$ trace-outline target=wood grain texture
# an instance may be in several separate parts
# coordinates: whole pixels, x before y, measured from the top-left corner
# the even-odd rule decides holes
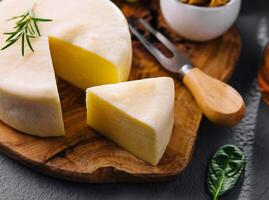
[[[202,114],[190,94],[175,76],[176,87],[175,116],[175,123],[172,137],[165,153],[158,166],[154,167],[139,159],[105,138],[86,125],[85,92],[80,90],[61,80],[57,81],[62,105],[66,136],[61,138],[39,138],[26,135],[19,132],[0,122],[0,150],[11,157],[28,166],[45,174],[64,179],[75,181],[96,183],[109,182],[132,182],[155,181],[167,180],[179,174],[187,165],[191,158],[197,136],[197,131],[201,120]],[[238,59],[241,46],[240,37],[238,32],[234,27],[230,30],[222,37],[213,41],[205,43],[195,43],[187,41],[171,32],[163,20],[159,12],[157,0],[153,0],[145,6],[135,4],[131,6],[118,1],[116,2],[127,16],[143,17],[148,20],[162,31],[178,46],[179,50],[188,52],[193,65],[201,69],[208,74],[221,80],[227,80],[231,75]],[[143,47],[137,40],[133,41],[134,56],[131,80],[151,77],[166,76],[173,76],[161,68],[158,64]]]

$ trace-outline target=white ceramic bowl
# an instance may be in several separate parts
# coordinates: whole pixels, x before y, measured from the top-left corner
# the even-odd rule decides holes
[[[162,13],[165,19],[168,24],[175,32],[184,37],[191,40],[196,41],[205,41],[210,40],[216,38],[220,36],[230,28],[233,24],[238,16],[240,10],[241,4],[241,0],[231,0],[227,5],[218,7],[200,7],[187,4],[183,3],[178,0],[160,0],[161,7]]]

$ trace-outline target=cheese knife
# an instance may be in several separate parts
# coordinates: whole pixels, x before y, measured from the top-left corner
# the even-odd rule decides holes
[[[199,69],[194,67],[191,63],[187,54],[179,51],[176,46],[161,33],[155,29],[143,19],[141,18],[137,21],[147,30],[161,42],[164,46],[170,50],[173,56],[168,58],[139,32],[130,22],[129,24],[130,30],[134,36],[136,36],[145,47],[165,69],[173,73],[176,73],[183,82],[185,86],[189,89],[201,110],[208,119],[212,122],[219,125],[232,126],[240,122],[244,115],[245,111],[245,105],[242,97],[236,90],[229,85],[206,74]]]

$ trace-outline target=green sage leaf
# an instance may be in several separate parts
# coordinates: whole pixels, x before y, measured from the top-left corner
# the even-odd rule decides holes
[[[242,151],[237,147],[233,145],[225,145],[216,151],[209,165],[207,183],[208,189],[213,196],[213,199],[215,200],[219,199],[217,198],[235,187],[236,183],[238,182],[245,167],[246,161],[245,157]]]

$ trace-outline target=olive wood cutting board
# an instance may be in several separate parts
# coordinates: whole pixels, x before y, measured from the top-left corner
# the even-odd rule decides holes
[[[186,167],[191,159],[195,144],[198,129],[202,116],[202,114],[188,90],[184,87],[177,77],[162,69],[154,59],[134,37],[133,44],[134,55],[132,72],[130,78],[132,80],[152,77],[165,76],[170,76],[174,77],[176,88],[175,111],[175,123],[173,133],[165,154],[158,165],[154,167],[146,163],[102,136],[86,125],[85,92],[74,87],[62,80],[58,80],[58,85],[61,101],[66,133],[66,137],[54,138],[40,138],[27,135],[13,129],[0,121],[0,150],[9,156],[30,167],[42,173],[63,179],[82,182],[100,183],[105,182],[129,182],[162,181],[176,176]],[[122,9],[126,16],[143,17],[156,27],[172,40],[177,46],[180,51],[187,51],[193,64],[208,74],[221,80],[228,80],[233,71],[239,56],[241,47],[240,36],[235,27],[231,29],[221,37],[215,40],[204,43],[196,43],[188,41],[174,34],[166,25],[160,13],[157,0],[152,0],[144,5],[138,4],[127,4],[120,1],[116,1],[117,5]]]

